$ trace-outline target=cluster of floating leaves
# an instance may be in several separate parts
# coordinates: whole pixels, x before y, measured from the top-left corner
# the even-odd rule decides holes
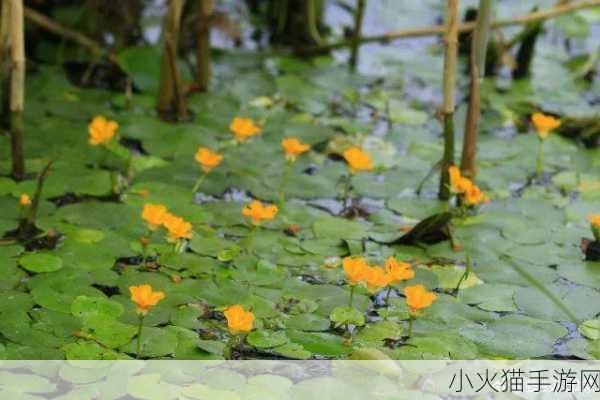
[[[7,300],[0,308],[0,354],[10,358],[103,358],[358,357],[366,351],[370,357],[413,358],[543,357],[556,354],[588,358],[600,353],[596,264],[582,261],[578,246],[579,238],[600,231],[597,215],[597,174],[592,171],[577,178],[566,157],[589,154],[556,135],[545,135],[558,127],[550,118],[531,117],[535,133],[502,140],[483,133],[480,145],[481,169],[476,180],[454,171],[451,184],[455,197],[449,205],[431,199],[431,185],[420,198],[413,191],[441,152],[435,124],[409,105],[382,141],[361,134],[369,125],[326,109],[326,95],[318,85],[301,86],[290,74],[276,77],[279,92],[304,111],[291,111],[278,96],[256,106],[247,93],[239,101],[246,116],[230,118],[240,110],[228,103],[230,93],[200,99],[196,105],[201,123],[173,127],[159,123],[151,116],[109,110],[91,121],[86,138],[82,118],[49,118],[50,111],[29,116],[41,129],[30,136],[35,158],[44,154],[54,130],[65,131],[64,142],[74,144],[66,163],[56,163],[44,189],[37,222],[44,235],[39,242],[0,247],[0,259],[9,266],[0,278]],[[392,244],[428,215],[447,211],[455,212],[453,235],[461,247],[440,243]],[[32,205],[36,183],[32,180],[19,184],[0,180],[1,208],[24,215]],[[512,257],[574,312],[577,325],[504,259],[504,254]],[[63,102],[78,95],[89,116],[96,114],[103,94],[64,86],[51,93],[70,93]],[[551,182],[527,181],[534,169],[537,135],[551,156],[543,169]],[[385,106],[375,85],[364,101],[384,115]],[[338,216],[322,206],[337,196],[344,209]],[[14,229],[14,218],[1,218],[2,230]],[[139,155],[128,147],[128,140],[139,141]],[[56,107],[32,98],[32,107]],[[32,157],[27,163],[39,171],[39,161]],[[300,87],[306,90],[301,98],[293,97]]]

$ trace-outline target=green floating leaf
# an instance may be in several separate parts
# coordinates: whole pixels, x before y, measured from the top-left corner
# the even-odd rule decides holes
[[[109,348],[114,349],[125,345],[130,342],[137,332],[137,327],[122,323],[106,315],[99,314],[97,315],[89,315],[85,318],[82,336],[84,337],[88,337],[100,343]]]
[[[173,331],[165,329],[150,327],[144,327],[142,331],[141,342],[141,353],[139,356],[151,358],[166,356],[173,354],[175,351],[178,341],[177,335]],[[120,350],[130,353],[135,353],[137,350],[137,337],[136,340],[130,342]]]
[[[330,320],[338,327],[345,324],[349,324],[359,326],[363,326],[365,323],[365,318],[363,313],[352,307],[345,306],[341,307],[337,307],[331,312],[330,316]]]
[[[322,218],[314,222],[313,227],[313,231],[318,238],[323,238],[331,240],[334,239],[354,239],[358,240],[363,238],[367,235],[367,230],[366,226],[358,222],[340,218],[328,217],[326,218]]]
[[[585,349],[586,352],[596,359],[600,359],[600,340],[595,340],[590,343],[589,343]]]
[[[123,313],[124,309],[120,303],[100,297],[78,296],[71,305],[71,310],[72,314],[78,317],[84,317],[92,315],[102,315],[115,318],[119,316]]]
[[[297,343],[288,343],[274,348],[273,347],[272,351],[282,356],[292,359],[296,359],[301,360],[308,359],[312,357],[312,353],[304,348],[303,346]]]
[[[0,196],[3,196],[9,194],[17,189],[17,186],[16,182],[11,179],[3,177],[0,177]]]
[[[15,373],[4,370],[0,372],[0,388],[9,388],[17,390],[22,393],[32,393],[37,394],[50,393],[56,391],[56,384],[51,382],[50,380],[42,376],[23,373]]]
[[[301,344],[307,351],[321,355],[339,357],[347,354],[351,352],[352,348],[346,345],[343,338],[337,335],[327,333],[313,332],[305,332],[294,330],[288,330],[287,335],[293,343]]]
[[[211,400],[215,399],[224,400],[240,400],[240,396],[234,392],[227,390],[214,389],[206,385],[200,384],[196,384],[189,386],[182,390],[182,394],[188,398],[203,400]]]
[[[475,274],[474,272],[470,271],[466,279],[461,280],[465,274],[466,270],[465,267],[454,265],[441,266],[439,265],[435,265],[431,267],[431,271],[438,277],[439,283],[439,287],[445,289],[455,289],[460,281],[460,284],[461,289],[469,288],[483,283]]]
[[[291,329],[295,329],[305,331],[325,331],[329,329],[330,325],[330,320],[322,316],[316,314],[310,313],[305,313],[290,317],[285,323],[287,328]]]
[[[149,373],[130,378],[127,384],[127,392],[136,398],[146,400],[171,400],[179,398],[181,391],[180,387],[161,380],[161,373]]]
[[[469,304],[474,304],[483,310],[501,312],[513,312],[517,310],[516,306],[513,299],[515,292],[520,286],[500,284],[482,284],[461,290],[460,295],[462,302]]]
[[[586,321],[579,325],[578,329],[581,334],[587,338],[592,340],[596,340],[600,339],[600,320],[596,319]]]
[[[278,331],[256,330],[249,333],[246,338],[247,342],[253,346],[259,348],[270,348],[280,346],[288,342],[288,338],[286,336],[284,332]]]
[[[386,339],[395,340],[399,339],[402,335],[403,329],[402,325],[392,321],[380,321],[366,326],[357,334],[355,339],[357,343],[360,343],[364,345],[377,346],[383,345],[383,341]]]
[[[47,253],[33,253],[27,254],[23,256],[19,259],[19,264],[24,268],[31,272],[40,273],[52,272],[60,270],[63,266],[62,259],[54,255]]]
[[[150,93],[152,93],[158,90],[158,82],[157,77],[160,76],[160,55],[158,50],[153,46],[145,47],[130,47],[123,50],[117,55],[117,61],[119,65],[125,72],[133,77],[134,83],[140,90]]]
[[[114,360],[122,358],[124,357],[111,350],[105,348],[96,343],[87,341],[82,341],[75,343],[70,343],[64,346],[67,361],[68,360]]]
[[[200,349],[212,354],[214,354],[218,356],[222,356],[225,350],[226,344],[220,341],[212,340],[198,340],[197,344]]]
[[[568,333],[564,327],[557,323],[535,319],[520,315],[508,315],[484,326],[475,325],[463,327],[460,331],[462,336],[476,343],[482,352],[489,355],[495,355],[507,357],[543,357],[551,354],[556,340]]]

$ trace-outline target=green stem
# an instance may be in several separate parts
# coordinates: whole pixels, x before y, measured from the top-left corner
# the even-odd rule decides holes
[[[225,359],[230,360],[232,359],[233,349],[237,347],[243,340],[243,336],[235,334],[232,334],[229,339],[223,353]]]
[[[137,343],[136,354],[136,358],[139,358],[141,354],[141,339],[143,327],[144,314],[140,313],[139,316],[138,328]]]
[[[192,190],[192,194],[195,194],[199,188],[203,181],[204,181],[208,174],[207,172],[204,172],[197,180]]]
[[[360,39],[365,6],[366,0],[357,0],[354,16],[354,28],[351,46],[350,66],[351,70],[355,70],[358,62],[358,55],[360,43]]]
[[[175,253],[182,253],[185,247],[185,239],[178,239],[174,246],[174,249]]]
[[[540,139],[540,143],[539,143],[537,159],[536,167],[536,171],[537,175],[540,180],[543,178],[544,164],[544,139]]]
[[[387,293],[385,298],[385,302],[387,306],[389,303],[389,299],[391,294],[392,288],[390,287],[388,287]]]
[[[342,176],[342,186],[343,184],[341,198],[344,212],[347,208],[347,204],[350,196],[351,188],[351,175],[346,175],[348,176]]]
[[[315,0],[305,0],[306,8],[306,14],[308,27],[308,31],[312,39],[317,45],[321,45],[323,42],[320,36],[317,25],[317,18]]]
[[[455,289],[455,293],[456,291],[457,295],[463,282],[468,278],[470,274],[472,269],[472,265],[470,256],[467,252],[466,257],[466,262],[465,271],[464,273],[459,280]]]
[[[440,183],[438,196],[440,200],[449,200],[451,196],[449,168],[454,164],[454,124],[453,119],[454,113],[452,112],[444,114],[444,152],[441,167]]]
[[[551,301],[568,317],[570,321],[576,325],[580,322],[564,301],[553,291],[549,289],[545,283],[540,281],[519,264],[524,262],[516,260],[507,254],[503,254],[499,256],[501,260],[506,262],[532,286],[537,289]]]
[[[354,293],[355,289],[355,285],[351,285],[350,290],[349,300],[348,307],[351,308],[353,307]]]
[[[490,31],[491,21],[494,4],[494,0],[480,0],[477,20],[475,29],[473,35],[473,43],[475,55],[475,61],[477,66],[477,70],[479,74],[479,78],[483,78],[485,71],[485,63]]]

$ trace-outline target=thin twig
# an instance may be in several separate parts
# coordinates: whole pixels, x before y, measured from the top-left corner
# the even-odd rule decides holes
[[[62,25],[37,11],[27,7],[24,7],[24,15],[28,20],[44,29],[64,38],[74,42],[87,49],[97,56],[107,56],[107,58],[113,62],[115,61],[114,55],[110,54],[105,48],[92,39],[81,33]]]
[[[547,10],[538,11],[529,14],[506,19],[492,21],[491,28],[494,29],[517,25],[521,25],[537,21],[541,21],[553,18],[579,10],[589,8],[600,6],[600,0],[583,0],[556,6]],[[385,33],[380,35],[364,36],[359,39],[360,43],[385,42],[407,38],[422,37],[439,35],[443,35],[446,30],[446,25],[436,25],[432,26],[413,28]],[[319,52],[350,46],[352,45],[352,40],[347,39],[308,50]],[[458,25],[458,32],[471,32],[475,27],[475,22]]]

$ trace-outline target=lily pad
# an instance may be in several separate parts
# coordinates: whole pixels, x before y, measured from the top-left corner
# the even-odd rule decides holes
[[[57,271],[61,269],[63,265],[62,259],[52,254],[46,253],[32,253],[22,256],[19,260],[19,264],[24,268],[32,272],[39,273],[44,273]]]

